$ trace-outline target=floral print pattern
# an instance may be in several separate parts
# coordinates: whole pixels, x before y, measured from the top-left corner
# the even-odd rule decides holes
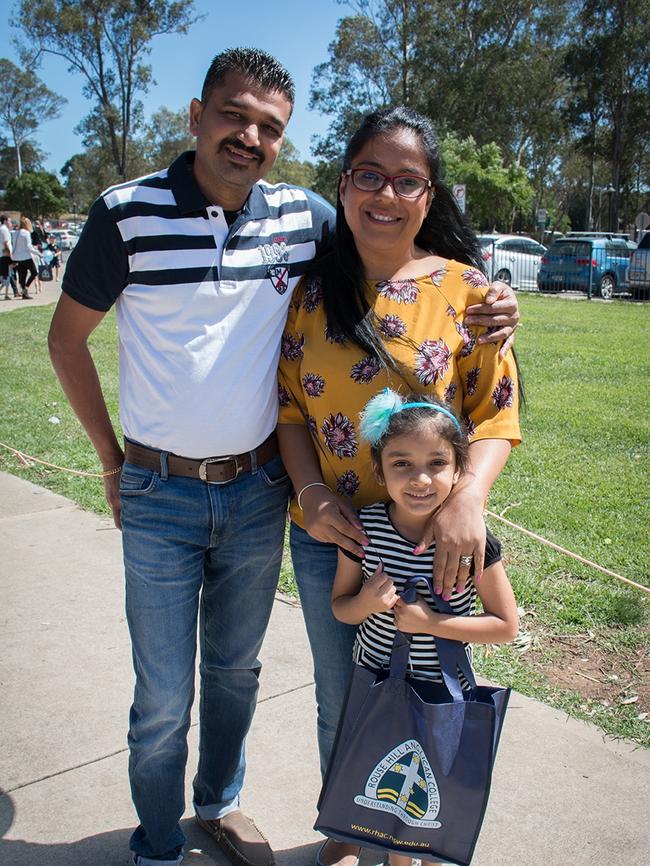
[[[429,385],[437,383],[445,374],[449,368],[452,355],[451,351],[442,338],[435,340],[426,340],[421,344],[416,356],[415,374],[422,385]]]
[[[296,337],[285,331],[283,334],[281,344],[281,351],[282,355],[286,360],[291,361],[303,358],[304,337],[303,333]]]
[[[301,380],[306,394],[311,397],[319,397],[323,392],[325,388],[325,379],[320,375],[313,373],[306,373]]]
[[[492,399],[495,406],[499,411],[513,406],[514,400],[514,383],[512,378],[508,376],[503,376],[498,382],[492,393]]]
[[[381,364],[377,359],[367,356],[360,361],[354,364],[351,370],[350,377],[356,382],[361,384],[370,382],[381,370]]]
[[[405,322],[398,316],[394,314],[388,314],[379,322],[379,329],[382,335],[383,336],[388,339],[399,337],[405,334],[407,329]]]
[[[345,344],[345,337],[343,333],[338,329],[327,324],[326,323],[325,332],[325,337],[328,342],[336,344]]]
[[[461,351],[461,357],[467,357],[474,350],[476,343],[476,334],[471,330],[462,322],[456,322],[455,325],[457,331],[462,338],[463,342],[463,347]]]
[[[289,393],[285,387],[278,382],[278,397],[280,406],[286,407],[290,405],[291,401]]]
[[[430,278],[432,282],[438,289],[441,285],[443,280],[447,273],[447,266],[443,266],[430,273]]]
[[[339,412],[340,413],[332,414],[325,418],[322,424],[321,429],[325,442],[330,451],[341,459],[348,457],[354,457],[358,449],[356,434],[353,424],[347,416]]]
[[[457,384],[453,382],[446,387],[444,394],[444,401],[448,403],[453,403],[457,393]]]
[[[468,437],[470,440],[474,436],[476,429],[476,425],[468,415],[463,418],[463,424]]]
[[[352,470],[348,470],[337,478],[336,489],[339,495],[353,496],[359,488],[360,484],[359,476]]]
[[[468,268],[462,273],[462,280],[472,287],[475,288],[487,287],[488,283],[484,274],[476,268]]]
[[[419,294],[419,289],[414,279],[408,279],[406,280],[386,280],[378,283],[376,288],[380,296],[394,301],[398,303],[411,304],[415,303]]]
[[[303,296],[303,306],[306,312],[314,312],[318,307],[323,297],[322,284],[321,279],[317,277],[310,277],[306,279]]]
[[[480,371],[480,367],[474,367],[468,371],[466,379],[466,389],[468,396],[473,396],[476,392]]]
[[[452,318],[456,317],[457,313],[454,307],[450,304],[449,304],[446,309],[446,315]]]

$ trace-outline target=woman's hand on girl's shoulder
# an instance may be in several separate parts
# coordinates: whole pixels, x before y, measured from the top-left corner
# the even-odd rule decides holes
[[[321,542],[335,544],[360,558],[364,556],[364,547],[368,542],[361,523],[354,509],[347,501],[333,493],[329,488],[318,485],[306,490],[302,496],[302,506],[305,528],[309,535]]]
[[[498,354],[502,360],[514,343],[514,334],[520,320],[520,316],[517,298],[511,286],[501,281],[494,281],[490,286],[483,302],[467,307],[464,321],[468,325],[483,326],[491,330],[477,338],[479,343],[487,343],[504,341]]]
[[[472,563],[473,562],[475,574],[479,577],[483,569],[486,541],[486,531],[483,516],[483,500],[475,495],[470,489],[454,491],[429,520],[422,537],[415,549],[416,553],[421,554],[430,546],[434,539],[436,544],[433,566],[433,577],[434,593],[448,601],[454,591],[462,592],[466,585]]]

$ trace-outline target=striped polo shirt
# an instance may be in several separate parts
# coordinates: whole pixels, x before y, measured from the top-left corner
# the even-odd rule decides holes
[[[359,516],[370,543],[364,549],[364,558],[362,562],[362,575],[364,583],[372,576],[381,561],[385,574],[393,580],[398,593],[402,592],[409,576],[432,577],[435,542],[421,555],[415,556],[412,552],[414,544],[400,535],[390,519],[387,503],[377,503],[360,509]],[[359,626],[353,652],[354,662],[376,670],[389,668],[392,645],[396,631],[393,610],[369,615]],[[417,679],[442,681],[434,637],[423,634],[413,634],[411,638],[409,665],[411,675]],[[476,588],[471,580],[463,592],[452,594],[449,603],[456,615],[469,616],[476,614]],[[501,559],[500,542],[486,529],[487,538],[484,567],[488,567]],[[433,610],[437,609],[431,592],[421,581],[417,586],[417,593]],[[461,683],[464,689],[470,686],[461,673]],[[465,644],[467,653],[471,663],[471,645]]]
[[[93,203],[85,228],[68,262],[62,290],[76,301],[96,311],[107,311],[115,302],[119,335],[120,369],[120,418],[126,436],[142,444],[192,458],[242,453],[258,446],[275,429],[278,407],[276,375],[281,339],[292,291],[310,261],[327,247],[334,224],[334,210],[323,199],[304,189],[283,184],[256,183],[239,215],[228,220],[222,208],[207,201],[193,179],[193,151],[181,155],[168,169],[110,188]]]

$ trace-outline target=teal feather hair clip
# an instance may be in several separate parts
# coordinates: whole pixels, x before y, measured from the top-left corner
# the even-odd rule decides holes
[[[425,402],[404,402],[400,394],[386,387],[384,390],[369,400],[360,416],[360,436],[372,446],[377,444],[386,433],[392,416],[406,409],[413,408],[426,408],[444,415],[452,421],[458,430],[462,431],[461,424],[453,413],[448,409],[440,404]]]

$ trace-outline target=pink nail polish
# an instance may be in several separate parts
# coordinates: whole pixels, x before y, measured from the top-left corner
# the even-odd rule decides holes
[[[482,572],[477,574],[474,577],[474,582],[477,583],[479,582],[482,576]]]
[[[442,590],[442,588],[440,587],[434,587],[434,594],[439,595],[441,594]]]
[[[445,592],[442,597],[443,597],[443,600],[447,602],[450,600],[451,596],[452,595],[448,592]]]

